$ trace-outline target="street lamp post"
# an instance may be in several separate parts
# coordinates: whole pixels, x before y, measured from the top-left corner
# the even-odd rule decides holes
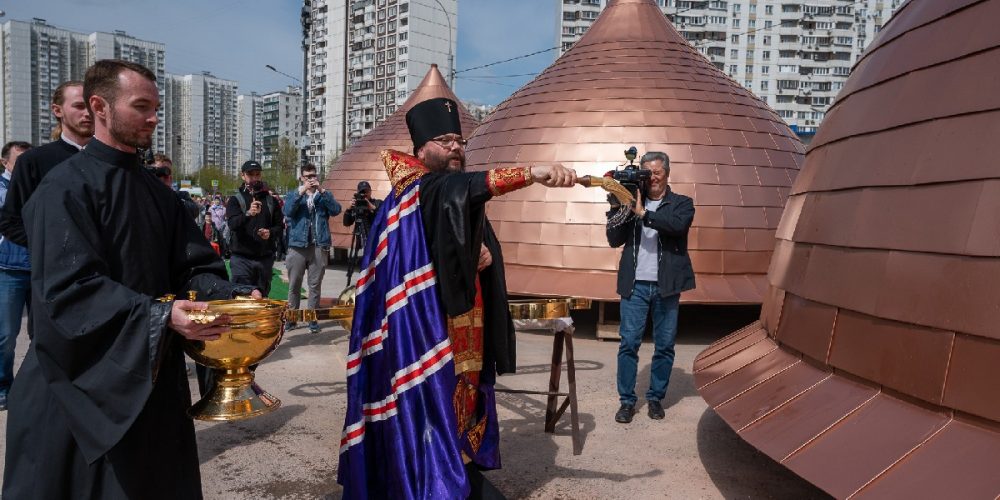
[[[455,74],[453,49],[452,28],[452,24],[450,16],[440,0],[435,0],[435,1],[441,9],[445,16],[448,24],[448,51],[449,73],[449,85],[454,91],[454,80]]]

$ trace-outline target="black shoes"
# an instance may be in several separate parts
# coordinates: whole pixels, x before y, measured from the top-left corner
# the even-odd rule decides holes
[[[665,412],[660,402],[658,401],[648,401],[647,404],[648,410],[648,414],[649,418],[656,420],[664,419],[665,415]]]
[[[619,423],[630,423],[635,413],[634,405],[628,404],[623,403],[615,415],[615,421]]]
[[[625,403],[623,403],[615,415],[615,421],[619,423],[630,423],[636,413],[634,405]],[[658,401],[648,401],[647,404],[649,418],[655,420],[660,420],[665,418],[665,412],[660,402]]]

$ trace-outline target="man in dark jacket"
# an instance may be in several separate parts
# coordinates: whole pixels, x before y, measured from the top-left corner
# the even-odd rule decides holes
[[[623,224],[607,227],[607,240],[612,247],[625,246],[619,265],[617,291],[621,298],[620,346],[618,355],[617,384],[621,406],[615,416],[616,422],[627,423],[632,420],[637,400],[635,390],[638,356],[648,314],[652,312],[654,349],[650,373],[650,386],[646,394],[649,418],[662,419],[666,415],[660,402],[664,398],[672,369],[680,293],[695,288],[694,272],[687,250],[688,231],[696,214],[692,198],[672,192],[667,184],[669,173],[669,158],[662,152],[648,152],[640,160],[641,167],[652,171],[647,193],[638,192],[632,211],[636,215]]]
[[[252,159],[242,165],[241,169],[244,182],[239,188],[238,192],[227,201],[226,217],[231,233],[231,257],[230,264],[232,281],[237,284],[252,286],[260,290],[265,297],[269,295],[276,241],[281,238],[284,225],[282,214],[275,199],[265,187],[261,178],[261,165]]]

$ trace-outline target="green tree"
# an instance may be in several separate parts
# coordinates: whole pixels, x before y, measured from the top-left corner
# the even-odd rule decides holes
[[[278,142],[278,146],[272,161],[270,170],[265,173],[265,180],[271,185],[273,189],[279,193],[284,193],[298,186],[298,162],[299,152],[287,137],[281,137]]]
[[[232,194],[238,187],[242,181],[236,174],[227,174],[221,167],[214,165],[206,165],[194,175],[194,180],[202,189],[205,194],[216,192],[226,195]],[[213,180],[218,181],[219,185],[217,189],[213,188],[212,183]]]

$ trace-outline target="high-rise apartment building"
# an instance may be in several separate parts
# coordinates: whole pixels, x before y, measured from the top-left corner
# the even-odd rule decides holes
[[[0,39],[0,56],[2,71],[0,79],[0,141],[26,140],[35,144],[42,144],[48,141],[56,122],[50,111],[51,97],[56,87],[66,80],[82,80],[87,68],[97,60],[110,58],[121,59],[141,64],[154,72],[157,77],[161,100],[165,101],[165,46],[161,43],[137,39],[124,32],[83,34],[49,25],[41,18],[28,22],[12,20],[3,24]],[[159,127],[154,135],[153,150],[160,152],[166,151],[167,137],[165,128]],[[162,109],[158,116],[163,123],[165,115]]]
[[[302,124],[302,96],[301,89],[297,87],[289,87],[284,91],[279,91],[266,94],[262,96],[261,112],[261,141],[262,155],[260,161],[265,168],[270,168],[277,154],[281,138],[287,139],[297,152],[300,148]]]
[[[437,64],[444,75],[452,74],[457,40],[458,0],[357,0],[342,2],[330,0],[304,0],[303,24],[309,32],[306,41],[308,101],[308,159],[318,165],[326,165],[350,144],[357,140],[394,112],[417,86],[432,64]]]
[[[170,112],[167,120],[174,135],[171,154],[175,169],[179,174],[191,174],[205,166],[218,166],[228,173],[238,173],[239,144],[238,139],[237,106],[238,82],[217,78],[207,71],[197,75],[168,75],[168,86],[167,93],[170,97]]]
[[[809,2],[766,0],[657,0],[665,14],[682,36],[717,67],[769,104],[805,142],[810,140],[863,51],[903,0],[813,0]],[[606,5],[608,0],[556,0],[561,5],[557,41],[563,53],[581,38]]]
[[[262,97],[254,92],[249,95],[237,95],[237,164],[242,165],[245,161],[252,160],[260,161],[263,154],[262,136],[263,128]]]

